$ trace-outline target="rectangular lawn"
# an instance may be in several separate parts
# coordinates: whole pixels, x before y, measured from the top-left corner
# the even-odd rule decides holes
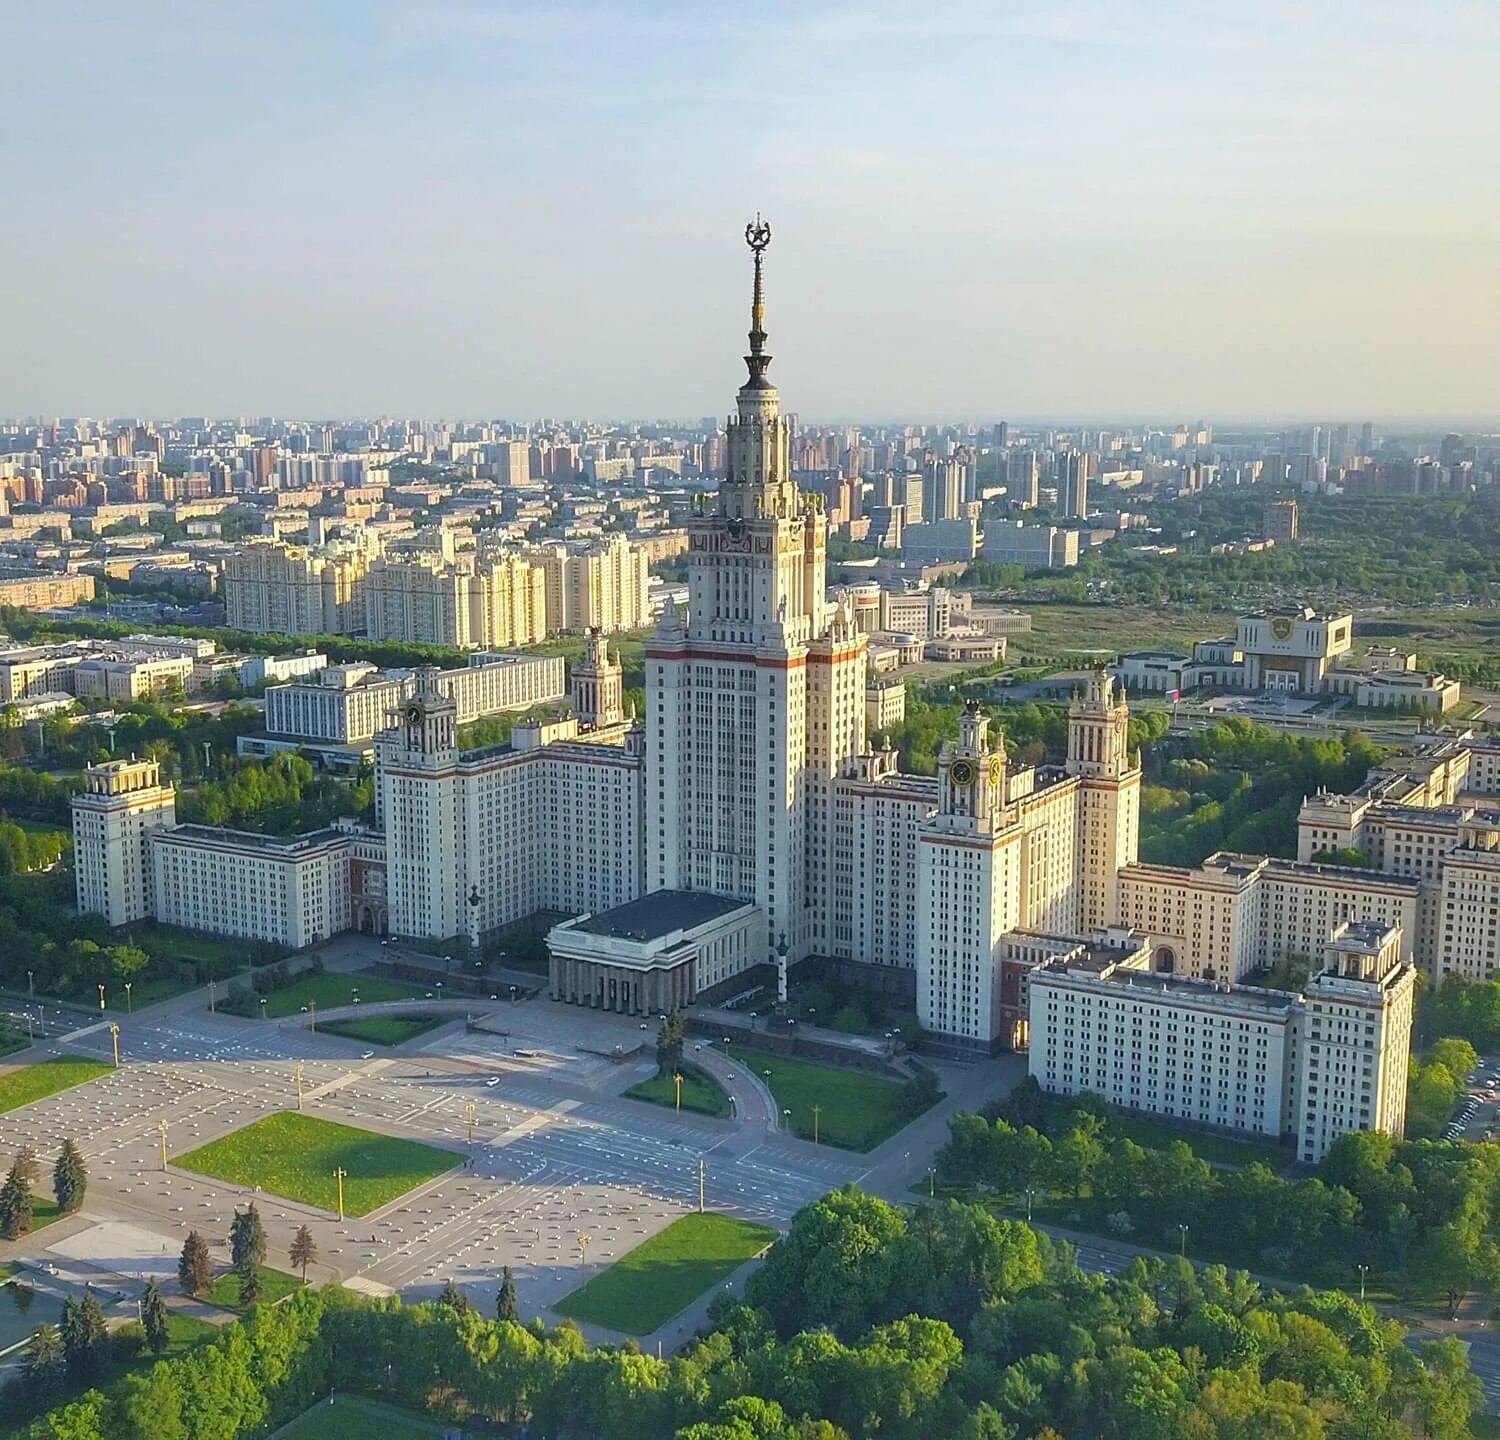
[[[373,1014],[355,1019],[337,1020],[319,1024],[320,1032],[375,1045],[396,1046],[450,1022],[455,1017],[429,1014],[405,1015],[385,1015]]]
[[[337,1169],[344,1169],[344,1207],[346,1215],[358,1217],[380,1208],[399,1196],[458,1165],[461,1157],[454,1152],[329,1121],[292,1110],[272,1115],[171,1160],[178,1168],[265,1191],[331,1211],[337,1210]]]
[[[210,1287],[202,1296],[205,1301],[222,1309],[239,1311],[240,1307],[240,1284],[238,1275],[231,1271],[226,1271],[214,1277]],[[263,1265],[260,1272],[263,1292],[261,1303],[270,1304],[303,1287],[301,1277]]]
[[[778,1108],[792,1112],[783,1122],[798,1138],[814,1139],[815,1130],[812,1106],[820,1106],[815,1133],[819,1142],[856,1151],[868,1151],[917,1117],[906,1109],[904,1084],[860,1071],[803,1060],[780,1057],[731,1045],[728,1053],[768,1084]]]
[[[356,991],[361,1003],[422,998],[430,989],[435,995],[442,994],[434,987],[423,987],[360,973],[325,972],[300,975],[291,985],[263,996],[253,995],[238,1007],[239,1013],[254,1017],[260,1014],[260,998],[266,999],[265,1013],[268,1018],[282,1018],[299,1013],[304,1006],[315,1003],[319,1010],[351,1005]]]
[[[684,1080],[681,1097],[681,1110],[724,1118],[732,1113],[727,1095],[715,1081],[705,1075],[683,1071]],[[676,1109],[675,1083],[671,1075],[658,1074],[629,1088],[622,1093],[624,1097]]]
[[[368,1440],[371,1431],[378,1430],[383,1440],[434,1440],[446,1433],[442,1424],[413,1413],[360,1397],[335,1394],[331,1402],[322,1400],[277,1432],[273,1440]]]
[[[111,1071],[114,1067],[106,1062],[62,1056],[0,1074],[0,1112],[6,1112],[32,1103],[96,1078]]]
[[[773,1229],[736,1218],[712,1213],[685,1215],[554,1305],[555,1312],[575,1320],[595,1324],[625,1334],[646,1335],[662,1325],[761,1251],[777,1237]]]

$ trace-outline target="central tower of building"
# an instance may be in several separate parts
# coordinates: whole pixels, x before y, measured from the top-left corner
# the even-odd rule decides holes
[[[830,606],[826,597],[826,523],[821,496],[800,494],[791,472],[791,428],[767,372],[763,263],[771,229],[758,219],[745,230],[754,265],[748,374],[727,424],[727,468],[716,497],[703,497],[689,524],[688,614],[667,610],[648,647],[648,888],[710,891],[755,902],[767,917],[767,953],[784,939],[792,962],[823,949],[830,933],[834,859],[828,838],[832,783],[840,768],[864,748],[865,642],[846,603]]]

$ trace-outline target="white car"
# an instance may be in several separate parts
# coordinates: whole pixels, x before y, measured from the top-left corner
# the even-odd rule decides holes
[[[493,1076],[485,1081],[485,1088],[494,1088],[501,1084],[501,1076]]]
[[[370,1060],[374,1058],[375,1052],[372,1050],[368,1050],[362,1053],[361,1058],[363,1060]]]

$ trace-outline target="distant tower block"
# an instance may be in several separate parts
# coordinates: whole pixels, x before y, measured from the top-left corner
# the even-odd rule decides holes
[[[607,641],[597,628],[589,631],[585,659],[574,668],[572,676],[572,696],[575,713],[581,726],[596,729],[620,723],[623,719],[623,669],[618,659],[610,657]]]

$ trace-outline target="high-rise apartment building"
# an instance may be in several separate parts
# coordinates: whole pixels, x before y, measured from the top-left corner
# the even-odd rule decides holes
[[[1058,500],[1058,513],[1065,518],[1085,519],[1088,514],[1088,489],[1090,458],[1086,453],[1069,449],[1055,454],[1054,469]]]
[[[649,557],[647,551],[621,535],[611,535],[586,546],[553,545],[528,552],[528,559],[540,569],[544,578],[546,618],[548,633],[586,632],[592,630],[610,633],[644,628],[650,621],[649,588]]]
[[[225,559],[222,581],[227,627],[245,632],[294,635],[356,633],[365,627],[363,582],[377,551],[368,543],[311,549],[258,541],[245,546]]]
[[[1299,513],[1298,502],[1294,499],[1283,499],[1269,502],[1264,510],[1263,537],[1281,543],[1290,543],[1298,540],[1299,528]]]
[[[542,570],[520,555],[444,561],[439,557],[377,561],[365,579],[366,634],[372,639],[463,648],[508,648],[536,643],[547,634],[546,583]]]

